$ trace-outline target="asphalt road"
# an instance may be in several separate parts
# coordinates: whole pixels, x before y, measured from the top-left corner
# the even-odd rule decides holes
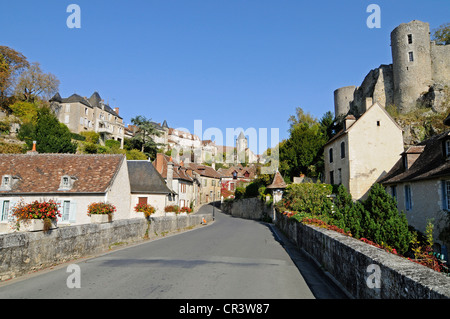
[[[215,209],[215,222],[187,232],[113,251],[89,259],[85,259],[0,284],[0,298],[66,299],[113,299],[117,298],[136,299],[287,299],[346,298],[322,272],[300,254],[293,252],[271,225],[254,221],[234,218]],[[212,206],[205,206],[201,212],[212,212]]]

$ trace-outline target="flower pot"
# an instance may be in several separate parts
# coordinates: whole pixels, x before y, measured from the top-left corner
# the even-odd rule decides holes
[[[91,223],[98,224],[111,222],[113,217],[108,214],[93,214],[89,217],[91,217]]]
[[[31,232],[43,231],[44,229],[44,220],[38,219],[32,219],[28,220],[24,220],[20,221],[19,228],[20,231]],[[51,226],[50,229],[54,229],[57,228],[57,220],[52,220]]]

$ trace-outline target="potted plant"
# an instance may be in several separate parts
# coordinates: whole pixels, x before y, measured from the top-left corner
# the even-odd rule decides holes
[[[91,203],[88,207],[88,214],[91,218],[91,223],[101,223],[112,222],[113,215],[116,211],[116,207],[112,204],[99,202],[100,203]]]
[[[151,215],[155,213],[155,208],[149,204],[140,204],[138,203],[134,208],[135,212],[142,213],[144,213],[144,215],[147,220],[149,219]]]
[[[165,212],[169,214],[166,215],[174,215],[179,213],[179,207],[176,205],[170,205],[165,207]]]
[[[188,207],[184,206],[186,207],[182,207],[180,210],[180,214],[187,215],[187,214],[192,212],[192,209]]]
[[[26,231],[42,231],[46,232],[57,227],[57,218],[61,216],[59,209],[59,204],[52,200],[46,201],[37,201],[37,200],[29,204],[24,204],[22,200],[17,206],[13,208],[13,216],[17,219],[16,228],[17,230]]]

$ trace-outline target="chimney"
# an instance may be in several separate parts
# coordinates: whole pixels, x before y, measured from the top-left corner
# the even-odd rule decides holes
[[[29,154],[33,155],[38,154],[37,150],[36,149],[36,143],[38,142],[34,141],[33,140],[33,145],[32,150],[27,152],[27,154]]]
[[[163,168],[164,154],[162,153],[157,153],[155,165],[156,170],[161,174],[163,173]]]
[[[166,180],[168,188],[171,190],[173,190],[173,171],[174,165],[172,157],[170,157],[170,159],[168,163],[167,170],[167,176]]]
[[[119,109],[117,106],[115,109],[114,107],[114,111],[118,116],[119,114]]]
[[[344,130],[347,130],[356,120],[356,119],[353,115],[349,115],[345,117],[344,122]]]

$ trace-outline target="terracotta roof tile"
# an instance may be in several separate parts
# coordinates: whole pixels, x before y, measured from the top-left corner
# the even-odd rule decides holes
[[[9,175],[17,177],[17,183],[13,185],[12,190],[0,190],[0,194],[66,193],[105,193],[113,181],[117,173],[125,159],[125,155],[86,155],[64,154],[0,154],[0,176]],[[68,176],[73,177],[74,181],[73,186],[70,190],[62,191],[59,190],[62,176]]]

